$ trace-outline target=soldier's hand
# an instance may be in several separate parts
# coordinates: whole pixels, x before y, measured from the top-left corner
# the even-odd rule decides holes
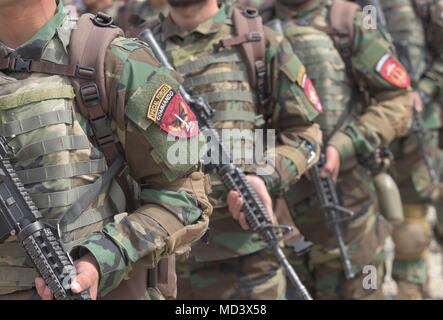
[[[248,181],[251,186],[255,191],[260,198],[267,211],[270,216],[270,220],[274,221],[274,216],[272,206],[272,200],[270,195],[263,180],[255,175],[247,175],[246,177]],[[232,215],[233,219],[237,220],[241,226],[244,230],[248,230],[250,228],[242,211],[243,203],[243,199],[239,193],[235,191],[230,191],[228,194],[227,201],[229,209]]]
[[[423,110],[423,102],[419,91],[414,91],[413,98],[414,96],[414,106],[417,112],[422,112]]]
[[[340,170],[340,155],[338,151],[335,147],[329,145],[326,149],[326,162],[320,176],[324,177],[331,176],[335,182],[337,178]]]
[[[77,271],[77,276],[75,280],[71,284],[71,291],[74,293],[79,293],[83,291],[88,289],[92,299],[96,299],[97,295],[99,280],[99,268],[97,263],[94,257],[90,254],[86,254],[86,255],[79,259],[74,262],[74,265]],[[42,300],[50,300],[54,298],[50,290],[46,285],[43,278],[39,277],[35,279],[36,289]]]

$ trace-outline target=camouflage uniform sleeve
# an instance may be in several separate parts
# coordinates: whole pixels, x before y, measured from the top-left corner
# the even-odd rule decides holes
[[[185,147],[195,141],[200,145],[201,137],[198,132],[180,137],[171,135],[166,132],[172,124],[171,133],[176,122],[164,123],[169,111],[181,107],[183,112],[191,112],[177,92],[178,86],[177,76],[159,65],[145,45],[130,39],[118,38],[111,44],[105,60],[106,82],[110,104],[110,113],[114,122],[115,131],[123,147],[132,176],[141,186],[141,206],[134,212],[129,214],[123,213],[114,217],[114,221],[106,225],[102,231],[94,233],[72,252],[75,258],[81,256],[89,251],[96,259],[100,267],[100,295],[104,295],[118,286],[131,269],[131,265],[140,260],[148,268],[153,268],[161,258],[176,253],[183,253],[189,250],[191,244],[202,236],[207,229],[208,217],[212,210],[207,197],[208,189],[206,177],[200,170],[198,159],[191,161],[174,162],[168,153],[170,149]],[[155,122],[149,118],[155,110],[160,120]]]
[[[412,109],[412,91],[410,85],[410,79],[405,69],[398,61],[393,52],[391,44],[382,33],[377,30],[365,28],[362,24],[362,17],[359,13],[354,22],[356,32],[352,51],[351,66],[353,78],[357,85],[369,94],[368,101],[361,114],[351,117],[347,124],[332,137],[329,144],[337,148],[340,154],[343,165],[353,163],[357,160],[363,162],[369,158],[377,148],[388,146],[394,139],[407,133],[411,125]]]
[[[271,176],[263,176],[272,193],[280,194],[297,181],[316,161],[320,148],[322,139],[320,127],[312,121],[321,111],[321,106],[314,88],[310,88],[309,93],[305,93],[302,82],[307,81],[312,85],[305,74],[305,68],[293,51],[288,41],[269,29],[264,29],[270,44],[267,50],[267,56],[270,63],[270,68],[272,103],[272,128],[276,129],[277,139],[275,149],[270,150],[275,158],[275,170]],[[307,82],[304,88],[308,88]]]
[[[443,41],[443,0],[439,0],[431,4],[430,15],[430,20],[425,27],[426,28],[427,42],[429,46],[432,63],[428,67],[428,69],[418,84],[420,90],[432,99],[439,94],[443,95],[443,46],[441,45]]]

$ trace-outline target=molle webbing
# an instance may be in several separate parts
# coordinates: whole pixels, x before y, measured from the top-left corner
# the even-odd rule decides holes
[[[55,192],[46,194],[40,193],[31,193],[30,195],[38,209],[47,209],[55,207],[62,207],[69,206],[76,202],[81,197],[83,193],[87,192],[90,186],[91,185],[86,185],[82,186],[76,187],[66,191]]]
[[[245,121],[255,123],[257,119],[257,114],[253,112],[239,110],[235,110],[233,111],[217,111],[212,118],[213,122],[222,121]]]
[[[227,101],[239,101],[251,103],[254,103],[254,98],[251,92],[236,90],[226,90],[222,92],[220,92],[202,93],[201,96],[209,102],[207,103],[213,103]]]
[[[51,139],[41,141],[33,143],[23,147],[19,150],[15,156],[19,161],[31,159],[48,154],[57,152],[70,150],[89,149],[90,143],[86,136],[77,136],[71,135],[69,136],[63,136]]]
[[[104,172],[107,168],[105,159],[97,159],[99,160],[94,160],[74,162],[73,163],[45,166],[37,168],[22,170],[16,172],[19,177],[24,184],[31,184],[45,181],[50,180],[54,180],[74,177],[76,176],[96,174]]]
[[[180,66],[176,66],[176,70],[181,74],[186,75],[195,71],[200,70],[210,65],[217,63],[222,63],[241,62],[242,60],[238,53],[230,51],[232,52],[223,52],[217,53],[200,58],[198,60],[189,62]]]
[[[8,137],[25,133],[41,128],[51,125],[64,123],[67,124],[72,124],[73,119],[71,110],[59,110],[56,111],[40,114],[30,118],[8,122],[0,125],[0,135]]]
[[[207,74],[205,75],[186,78],[184,82],[184,86],[187,87],[199,86],[202,85],[215,82],[232,81],[248,81],[247,77],[245,76],[244,72],[240,71],[230,71],[232,72],[227,72],[211,74]]]

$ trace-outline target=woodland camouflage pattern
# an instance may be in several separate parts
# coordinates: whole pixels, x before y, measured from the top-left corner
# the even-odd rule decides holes
[[[277,17],[284,21],[283,27],[285,35],[304,64],[317,89],[325,110],[317,119],[327,138],[343,112],[350,113],[344,125],[332,136],[328,144],[333,146],[339,151],[341,160],[341,171],[338,179],[337,188],[343,206],[354,211],[355,217],[345,225],[345,240],[349,248],[350,258],[357,276],[354,280],[346,281],[342,271],[335,240],[325,220],[323,211],[319,210],[318,203],[308,179],[302,179],[286,196],[293,210],[294,219],[304,235],[316,244],[310,253],[307,264],[312,272],[314,293],[317,298],[372,298],[380,292],[364,291],[355,289],[362,284],[358,275],[364,265],[370,264],[379,266],[383,260],[382,253],[383,244],[390,231],[389,225],[377,212],[375,192],[371,177],[362,165],[374,152],[377,148],[388,146],[394,139],[407,133],[411,123],[412,98],[410,89],[400,89],[383,79],[376,71],[376,63],[386,54],[393,55],[389,43],[380,32],[363,28],[360,12],[354,19],[355,34],[349,68],[353,76],[347,75],[345,63],[337,51],[330,36],[323,31],[310,26],[326,27],[329,23],[328,18],[332,0],[312,0],[311,4],[301,11],[295,11],[278,2],[275,8]],[[365,106],[356,89],[358,85],[364,87],[372,98],[369,105]],[[359,79],[359,83],[355,83],[353,79]]]
[[[439,158],[438,133],[441,128],[440,110],[443,79],[443,58],[441,45],[443,30],[443,1],[423,1],[387,0],[381,2],[387,21],[389,32],[393,39],[394,43],[401,43],[404,52],[400,52],[411,59],[403,63],[412,63],[414,74],[411,75],[419,90],[423,92],[428,96],[430,101],[424,105],[422,115],[426,131],[426,150],[433,166],[438,173],[441,163]],[[405,137],[394,142],[391,147],[396,157],[391,173],[399,186],[402,198],[405,205],[405,224],[394,228],[394,240],[396,246],[395,259],[393,267],[393,277],[398,283],[405,282],[417,285],[422,295],[428,278],[425,258],[426,246],[418,250],[416,244],[417,232],[426,240],[425,245],[430,241],[430,231],[426,219],[427,210],[435,198],[435,194],[431,180],[417,145],[417,140],[412,133]],[[412,4],[419,2],[425,4],[429,10],[429,16],[420,17]],[[409,298],[402,294],[398,298]]]
[[[233,129],[245,129],[264,128],[264,114],[260,114],[257,108],[257,92],[250,86],[243,57],[239,47],[221,49],[219,53],[214,53],[213,44],[233,36],[233,27],[230,17],[230,6],[222,5],[216,14],[190,32],[183,31],[173,22],[169,16],[163,19],[161,25],[152,28],[158,40],[163,46],[172,64],[185,78],[184,86],[192,95],[205,97],[215,110],[214,120],[216,128]],[[236,220],[232,219],[226,205],[226,191],[218,176],[211,177],[212,192],[210,198],[215,210],[210,226],[208,244],[198,243],[193,247],[193,259],[191,263],[191,279],[193,298],[204,298],[210,292],[219,299],[257,298],[272,297],[264,294],[263,287],[274,288],[272,298],[281,298],[284,293],[284,286],[281,282],[282,273],[270,256],[260,264],[260,270],[253,266],[257,259],[257,253],[264,249],[265,245],[256,234],[243,231]],[[289,44],[269,29],[265,29],[265,36],[269,44],[266,50],[268,76],[274,85],[270,92],[273,103],[266,108],[270,115],[268,128],[276,128],[279,133],[276,149],[275,172],[271,175],[263,177],[271,194],[275,196],[282,193],[291,185],[297,182],[300,177],[316,160],[306,163],[311,154],[304,141],[308,141],[317,152],[320,148],[321,138],[318,126],[310,123],[319,113],[308,100],[297,78],[304,70],[300,61],[293,53]],[[232,141],[234,148],[253,149],[251,141],[239,141]],[[236,272],[238,280],[245,284],[234,291],[232,277]],[[255,173],[255,165],[245,164],[239,159],[246,173]],[[240,115],[247,115],[249,119],[241,119]],[[221,282],[226,284],[221,292]]]
[[[89,251],[94,255],[100,266],[100,282],[99,295],[103,295],[116,287],[122,279],[129,275],[133,264],[139,261],[149,268],[154,267],[160,258],[177,251],[185,253],[192,242],[198,239],[206,230],[211,207],[206,196],[207,187],[203,174],[198,171],[197,165],[171,165],[166,158],[166,150],[172,142],[167,141],[167,134],[151,121],[146,115],[149,102],[157,88],[167,82],[175,91],[178,86],[177,75],[160,66],[144,43],[119,37],[114,40],[108,50],[105,63],[106,77],[112,127],[121,144],[133,178],[141,187],[140,201],[142,205],[133,214],[124,213],[120,203],[112,199],[112,186],[108,193],[101,196],[82,217],[101,210],[106,213],[98,220],[79,229],[74,226],[66,225],[63,240],[77,246],[72,253],[75,259]],[[50,174],[49,166],[74,165],[82,161],[99,163],[80,175],[64,173],[60,176],[47,175],[37,179],[38,175],[30,175],[26,187],[46,218],[58,218],[78,197],[84,187],[96,180],[106,168],[106,164],[100,164],[104,156],[86,139],[90,132],[88,122],[75,110],[74,92],[69,78],[39,74],[5,74],[0,72],[0,130],[4,130],[11,121],[44,115],[47,111],[60,111],[67,119],[18,134],[10,139],[15,151],[16,171],[46,168]],[[0,59],[9,55],[32,59],[44,59],[57,63],[68,63],[67,49],[71,32],[75,25],[60,2],[56,13],[33,38],[15,50],[11,49],[0,43]],[[0,294],[32,288],[35,274],[24,257],[24,252],[13,237],[0,246]],[[46,143],[47,139],[62,139],[66,138],[82,140],[75,148],[66,143],[59,145]],[[45,203],[44,199],[52,194],[65,195],[59,203]],[[187,143],[188,139],[177,139],[178,143]],[[106,220],[111,222],[101,230]]]

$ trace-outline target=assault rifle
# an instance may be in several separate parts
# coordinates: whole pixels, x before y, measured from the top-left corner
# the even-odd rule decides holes
[[[253,231],[259,234],[273,252],[278,260],[285,270],[288,278],[294,286],[300,299],[307,300],[312,300],[312,298],[304,286],[293,268],[288,261],[282,249],[279,244],[282,238],[276,231],[284,229],[290,230],[290,228],[281,226],[273,225],[267,212],[259,197],[247,182],[246,177],[242,170],[238,167],[231,163],[226,164],[221,163],[217,164],[212,164],[212,168],[221,178],[227,190],[233,190],[238,192],[242,195],[244,202],[242,210],[249,225]],[[195,99],[190,96],[181,85],[179,89],[181,95],[191,108],[196,115],[200,128],[205,135],[210,134],[210,139],[219,147],[221,159],[229,159],[228,155],[222,143],[218,134],[213,125],[212,118],[214,112],[211,106],[201,97]],[[146,29],[138,37],[147,43],[157,58],[163,65],[172,70],[173,68],[150,30]]]
[[[0,243],[10,236],[17,236],[22,243],[24,250],[43,279],[57,300],[91,300],[89,293],[85,291],[79,294],[75,294],[70,291],[70,286],[71,282],[76,275],[76,270],[68,253],[64,251],[60,241],[53,233],[51,229],[44,224],[42,220],[43,218],[24,187],[16,173],[10,161],[12,152],[5,137],[0,135]]]
[[[353,271],[351,262],[349,256],[347,247],[345,243],[341,227],[341,224],[347,219],[342,217],[345,215],[349,217],[353,215],[353,212],[341,206],[339,200],[334,182],[330,176],[325,177],[321,177],[321,172],[325,163],[325,155],[322,153],[319,160],[310,170],[310,174],[313,185],[320,203],[321,208],[326,212],[327,222],[332,229],[340,252],[341,262],[346,279],[351,279],[355,277],[355,272]]]

